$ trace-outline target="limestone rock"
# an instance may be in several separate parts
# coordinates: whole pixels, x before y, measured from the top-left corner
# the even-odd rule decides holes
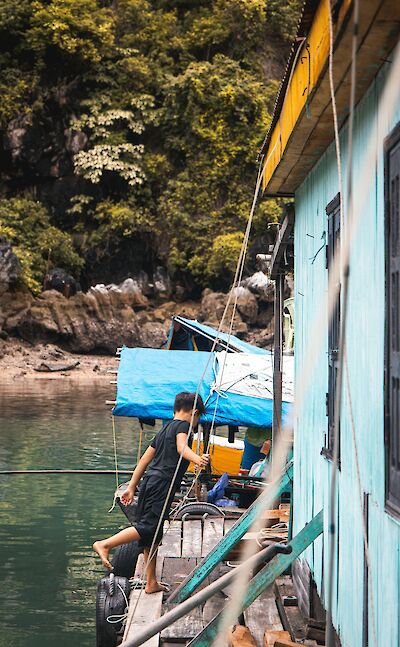
[[[102,301],[109,299],[115,303],[122,301],[135,309],[142,309],[148,307],[148,299],[144,295],[137,281],[131,278],[129,278],[119,285],[113,284],[106,285],[100,284],[93,286],[89,289],[88,294],[94,295],[97,300]]]
[[[12,248],[5,237],[0,237],[0,296],[6,292],[10,286],[16,283],[21,273],[21,267],[18,258],[12,250]]]
[[[84,149],[87,143],[88,139],[86,135],[83,131],[79,131],[71,129],[66,129],[64,135],[65,133],[65,147],[68,152],[75,155],[79,152]]]
[[[68,298],[81,290],[79,282],[73,277],[66,272],[63,268],[55,267],[47,272],[44,279],[44,291],[51,290],[56,290]]]
[[[169,298],[172,293],[172,283],[167,271],[164,267],[158,266],[155,271],[153,275],[153,279],[154,289],[155,295],[161,298]]]
[[[148,348],[162,348],[166,346],[169,326],[156,321],[148,321],[141,326],[139,330],[139,339],[140,343],[138,345]]]
[[[245,279],[241,282],[241,286],[245,287],[264,301],[269,302],[274,302],[274,283],[263,271],[258,271],[251,276]]]
[[[135,313],[130,305],[130,296],[122,293],[88,294],[79,293],[68,299],[58,292],[50,289],[36,298],[26,294],[8,295],[7,303],[3,303],[3,316],[1,322],[5,331],[32,343],[44,341],[60,344],[71,351],[85,353],[99,351],[114,353],[117,347],[123,344],[137,346],[141,341]]]
[[[234,298],[237,302],[237,308],[244,321],[250,324],[255,324],[257,319],[258,313],[258,307],[257,300],[253,293],[247,288],[242,286],[240,286],[234,289]]]
[[[228,298],[227,294],[219,292],[213,292],[208,288],[203,291],[201,304],[200,308],[199,319],[212,327],[218,327],[224,312]],[[247,333],[247,325],[243,320],[238,308],[235,314],[232,333],[235,335],[241,337]],[[233,310],[233,298],[227,311],[222,329],[225,333],[229,331]]]

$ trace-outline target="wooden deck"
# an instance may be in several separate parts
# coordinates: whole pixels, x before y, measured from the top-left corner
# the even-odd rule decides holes
[[[204,520],[196,519],[166,523],[164,540],[160,547],[157,568],[159,580],[168,584],[172,592],[191,572],[202,558],[207,555],[234,523],[236,519],[209,517]],[[186,616],[179,620],[145,643],[145,647],[173,647],[186,644],[203,629],[214,616],[222,610],[230,594],[229,588],[209,599],[201,608],[196,608]],[[150,595],[133,590],[130,597],[129,611],[125,627],[124,640],[135,635],[139,629],[155,620],[169,609],[165,601],[169,594],[158,593]],[[264,647],[263,636],[266,629],[282,629],[274,594],[270,589],[253,603],[245,612],[245,620],[259,647]],[[221,562],[203,583],[202,588],[232,569],[226,562]],[[140,556],[134,576],[141,579],[143,573],[143,557]]]

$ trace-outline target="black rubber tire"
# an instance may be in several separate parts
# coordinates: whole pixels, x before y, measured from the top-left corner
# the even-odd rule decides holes
[[[107,621],[107,618],[113,615],[119,615],[124,613],[126,608],[126,601],[118,585],[122,588],[128,601],[131,589],[130,584],[128,579],[123,577],[115,576],[113,590],[110,594],[110,576],[108,575],[101,579],[98,585],[96,600],[96,647],[116,647],[118,640],[118,633],[122,628],[122,621],[112,624]]]
[[[134,541],[127,544],[123,544],[117,548],[111,561],[113,568],[113,574],[127,578],[131,578],[134,574],[135,569],[139,554],[143,551],[138,547],[138,542]]]
[[[174,518],[178,519],[182,519],[184,515],[188,514],[192,516],[202,516],[206,513],[211,516],[215,516],[224,517],[224,513],[216,506],[213,504],[205,502],[196,502],[192,503],[188,503],[182,507]]]

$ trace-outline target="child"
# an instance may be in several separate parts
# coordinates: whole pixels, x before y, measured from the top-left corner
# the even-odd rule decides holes
[[[98,554],[104,566],[111,570],[112,566],[109,560],[109,550],[119,545],[136,541],[142,546],[146,563],[146,593],[153,593],[166,590],[156,579],[156,565],[157,549],[162,537],[164,519],[168,518],[169,509],[183,476],[191,462],[203,468],[209,463],[209,455],[198,456],[191,448],[192,434],[188,437],[191,419],[193,413],[193,428],[197,425],[200,417],[204,411],[204,405],[201,396],[197,396],[196,408],[193,410],[195,403],[195,393],[183,392],[176,396],[174,406],[174,418],[166,423],[147,449],[138,463],[133,473],[127,489],[121,496],[121,501],[125,506],[131,503],[140,480],[144,476],[138,493],[137,515],[134,525],[104,540],[95,542],[92,547]],[[174,480],[162,521],[159,523],[173,478]],[[149,552],[159,524],[159,528],[156,536],[152,553],[154,557],[148,562]],[[181,455],[182,459],[175,477],[174,476]]]

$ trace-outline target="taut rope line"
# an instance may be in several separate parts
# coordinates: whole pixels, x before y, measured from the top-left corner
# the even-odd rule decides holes
[[[116,436],[115,419],[113,415],[111,415],[112,421],[113,444],[114,452],[115,473],[116,483],[116,488],[114,496],[112,505],[108,512],[112,512],[115,507],[116,501],[119,485],[118,462],[117,453],[117,441]]]
[[[214,342],[201,377],[196,390],[194,404],[188,434],[189,439],[193,429],[194,412],[196,408],[200,387],[212,356],[218,341],[219,337],[235,288],[239,285],[238,280],[240,281],[242,277],[252,222],[262,181],[262,174],[261,169],[262,161],[261,159],[259,167],[258,175],[251,208],[243,242],[241,248],[237,264],[233,283],[229,293],[226,305],[223,312]],[[164,505],[149,552],[148,563],[150,563],[156,553],[155,546],[155,540],[160,529],[174,484],[175,480],[177,474],[183,458],[183,453],[182,453],[177,464],[165,501]],[[228,347],[232,332],[238,297],[236,292],[231,319],[228,341]],[[131,618],[131,622],[136,612],[138,604],[144,588],[143,576],[145,567],[144,565],[142,571],[142,583]],[[215,421],[216,410],[219,399],[217,395],[213,419]],[[197,482],[201,471],[196,474],[194,481]],[[211,430],[210,432],[210,438],[207,449],[209,448],[211,437]],[[226,366],[224,361],[223,369]],[[226,354],[224,359],[226,360]]]

